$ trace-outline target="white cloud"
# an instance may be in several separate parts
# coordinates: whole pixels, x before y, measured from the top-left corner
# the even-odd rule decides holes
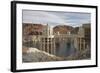
[[[23,11],[23,23],[28,23],[32,22],[33,23],[45,23],[43,24],[52,23],[65,23],[67,21],[65,21],[58,16],[48,12],[42,11]]]
[[[37,11],[27,10],[23,10],[23,23],[36,23],[47,24],[51,25],[51,26],[64,24],[74,26],[78,26],[79,24],[79,26],[83,24],[84,23],[90,23],[91,21],[90,22],[91,16],[89,13],[82,13],[68,12],[59,12],[45,11]]]

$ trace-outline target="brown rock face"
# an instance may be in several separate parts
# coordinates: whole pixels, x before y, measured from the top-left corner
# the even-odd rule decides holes
[[[25,36],[30,35],[41,35],[42,33],[42,32],[44,25],[40,24],[36,24],[28,23],[23,23],[23,35],[27,35]]]
[[[59,32],[61,34],[66,34],[73,29],[73,27],[65,25],[57,25],[59,26],[55,26],[53,29],[54,33],[58,33]]]
[[[78,34],[79,28],[80,27],[76,27],[70,32],[73,34]]]

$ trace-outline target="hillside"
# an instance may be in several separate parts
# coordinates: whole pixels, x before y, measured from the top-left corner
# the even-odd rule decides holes
[[[25,36],[32,35],[41,35],[43,30],[45,26],[46,25],[40,24],[35,24],[27,23],[23,23],[23,35],[27,35]],[[72,26],[64,25],[58,25],[53,28],[54,33],[58,33],[59,31],[60,34],[64,34],[68,33],[68,32],[73,30],[73,27]]]
[[[23,55],[23,62],[43,62],[50,61],[54,61],[63,60],[59,57],[57,57],[54,55],[49,54],[43,51],[41,51],[35,48],[28,48],[30,49],[26,49],[22,52],[24,52]]]
[[[30,35],[41,35],[42,33],[42,31],[44,27],[45,26],[41,24],[37,24],[27,23],[23,23],[23,35],[27,35],[25,36]]]
[[[53,29],[54,33],[58,33],[59,32],[61,34],[66,34],[72,30],[73,30],[73,27],[66,25],[57,25],[59,26],[55,26]]]

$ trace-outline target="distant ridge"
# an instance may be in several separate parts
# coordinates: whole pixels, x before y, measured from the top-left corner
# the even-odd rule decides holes
[[[72,26],[64,25],[58,25],[53,28],[54,33],[60,32],[58,33],[62,34],[67,34],[67,33],[72,31],[73,29],[73,27]]]

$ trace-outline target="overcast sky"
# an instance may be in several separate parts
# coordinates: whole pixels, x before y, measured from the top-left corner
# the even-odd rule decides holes
[[[46,11],[36,11],[32,10],[34,11],[30,10],[23,10],[23,23],[30,23],[45,24],[49,24],[50,26],[61,25],[69,25],[74,27],[79,26],[80,26],[84,23],[90,23],[91,21],[91,14],[89,13],[84,13],[80,12],[82,13],[70,12],[60,12]]]

